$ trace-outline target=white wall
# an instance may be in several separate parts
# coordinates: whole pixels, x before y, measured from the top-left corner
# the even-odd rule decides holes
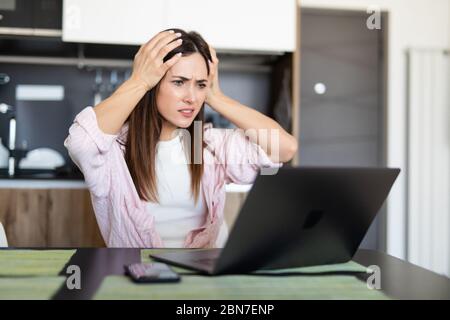
[[[406,153],[406,122],[407,118],[406,107],[406,49],[413,47],[427,47],[446,48],[450,47],[450,0],[311,0],[299,0],[301,7],[354,10],[366,11],[368,6],[377,5],[380,9],[389,13],[388,22],[388,81],[387,104],[388,110],[387,119],[387,164],[391,167],[400,167],[402,171],[391,192],[387,204],[388,215],[387,220],[387,253],[405,259],[406,247],[406,221],[405,204],[406,184],[405,175]]]

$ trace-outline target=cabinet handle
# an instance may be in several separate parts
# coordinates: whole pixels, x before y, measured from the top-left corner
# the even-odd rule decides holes
[[[4,15],[0,14],[0,22],[3,18],[3,16]]]

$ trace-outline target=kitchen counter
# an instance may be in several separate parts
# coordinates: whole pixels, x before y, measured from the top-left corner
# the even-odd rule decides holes
[[[42,179],[0,179],[0,221],[4,225],[10,245],[17,247],[105,247],[95,216],[90,193],[84,180]],[[229,185],[226,187],[227,195],[224,210],[225,222],[231,227],[234,222],[247,195],[246,191],[252,186]]]
[[[0,189],[88,189],[84,181],[85,180],[75,180],[53,179],[54,180],[46,179],[28,179],[0,178]]]
[[[58,175],[53,172],[47,171],[48,172],[22,173],[12,177],[8,177],[6,169],[0,169],[0,189],[87,189],[86,183],[81,175]],[[225,186],[227,193],[244,193],[249,192],[252,186],[251,184],[247,185],[229,184]]]
[[[0,177],[0,220],[5,227],[10,245],[21,247],[63,247],[67,246],[86,247],[101,247],[105,245],[99,230],[92,205],[91,196],[85,181],[81,179],[63,179],[62,175],[55,179],[51,172],[38,172],[25,174],[21,172],[18,177],[11,178],[7,177]],[[228,225],[232,226],[251,186],[230,184],[226,186],[227,195],[224,210],[225,221]]]
[[[78,171],[61,171],[37,169],[17,169],[15,175],[11,177],[8,174],[7,169],[2,168],[0,171],[0,188],[3,189],[85,189],[86,187],[82,174]]]
[[[8,168],[0,168],[0,179],[17,180],[83,180],[83,176],[81,172],[77,169],[73,168],[64,168],[58,169],[23,169],[17,168],[14,175],[11,178],[8,174]]]

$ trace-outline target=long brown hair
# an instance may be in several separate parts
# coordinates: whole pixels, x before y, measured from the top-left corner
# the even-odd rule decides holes
[[[150,90],[144,95],[130,115],[127,121],[128,125],[127,139],[125,145],[125,159],[138,194],[141,199],[146,201],[159,202],[158,197],[155,166],[156,148],[161,133],[162,127],[163,119],[157,108],[156,99],[160,85],[160,81],[155,87]],[[194,121],[200,121],[203,125],[204,117],[204,102],[202,107],[192,123],[187,129],[190,132],[191,142],[184,145],[190,145],[190,155],[189,168],[191,179],[191,192],[196,202],[200,192],[200,184],[203,171],[203,130],[194,130]],[[210,72],[208,60],[212,60],[208,45],[201,35],[194,31],[188,33],[183,30],[174,28],[166,30],[173,30],[182,34],[175,41],[180,38],[183,40],[182,44],[167,54],[163,60],[165,62],[181,51],[182,56],[188,56],[196,52],[200,53],[204,59],[207,67],[208,76]],[[193,162],[195,145],[194,141],[201,141],[201,164]]]

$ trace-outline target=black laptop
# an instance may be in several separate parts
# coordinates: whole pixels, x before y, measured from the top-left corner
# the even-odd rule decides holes
[[[240,211],[223,249],[212,249],[192,250],[178,249],[168,252],[150,255],[156,260],[212,275],[221,274],[238,274],[261,270],[343,263],[351,260],[386,198],[400,170],[392,168],[373,168],[283,167],[274,175],[258,175]]]

